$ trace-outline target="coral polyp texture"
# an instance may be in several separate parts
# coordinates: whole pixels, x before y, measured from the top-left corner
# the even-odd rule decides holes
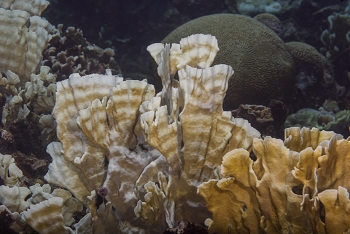
[[[308,85],[316,89],[321,88],[317,85],[326,83],[329,86],[334,85],[332,78],[333,73],[325,58],[312,47],[302,43],[298,43],[299,47],[285,44],[279,36],[283,31],[281,22],[275,17],[266,13],[253,18],[236,14],[217,14],[200,17],[190,21],[178,27],[163,39],[164,43],[178,42],[181,38],[186,37],[192,34],[201,33],[211,34],[217,38],[220,44],[220,50],[214,60],[214,64],[227,64],[231,66],[235,72],[228,82],[228,87],[224,103],[225,110],[231,110],[241,104],[266,104],[272,99],[287,99],[292,93],[294,84],[296,83],[298,77],[303,76],[314,81]],[[308,50],[301,54],[299,49],[301,45]],[[305,69],[301,61],[305,62],[308,66]]]

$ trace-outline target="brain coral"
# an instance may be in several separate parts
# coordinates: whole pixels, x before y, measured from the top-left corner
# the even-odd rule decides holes
[[[227,64],[232,66],[235,72],[229,82],[229,87],[225,99],[224,108],[227,109],[235,107],[241,103],[250,104],[263,104],[262,101],[282,97],[288,92],[290,85],[294,83],[295,71],[294,60],[288,51],[283,41],[271,30],[255,19],[245,16],[233,14],[216,14],[214,15],[204,16],[193,20],[179,27],[169,34],[163,41],[169,43],[177,42],[182,38],[192,34],[201,33],[214,35],[218,40],[220,50],[214,61],[214,64]]]
[[[296,60],[290,49],[276,33],[256,19],[245,16],[234,14],[214,14],[195,19],[181,26],[176,29],[163,39],[163,42],[170,43],[177,42],[182,38],[192,34],[201,33],[214,35],[218,40],[220,50],[213,64],[227,64],[232,66],[235,72],[229,81],[229,85],[224,103],[224,109],[231,109],[236,107],[240,104],[265,104],[272,99],[280,99],[287,96],[294,86],[297,74],[297,69]],[[322,56],[315,50],[319,56]]]

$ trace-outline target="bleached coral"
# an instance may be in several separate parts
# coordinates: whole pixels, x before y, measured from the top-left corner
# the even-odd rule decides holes
[[[20,10],[7,10],[3,8],[0,8],[0,29],[3,34],[0,40],[0,50],[1,54],[0,71],[5,73],[9,70],[17,74],[20,78],[22,84],[25,82],[31,73],[36,72],[42,58],[42,53],[48,41],[50,40],[51,36],[48,31],[48,24],[46,20],[33,16],[32,18],[28,12]],[[36,26],[27,28],[26,26],[27,22]],[[7,39],[11,37],[11,41]]]
[[[18,186],[11,187],[3,185],[1,185],[0,188],[0,203],[4,205],[12,212],[21,212],[25,210],[29,207],[30,204],[26,201],[25,200],[27,196],[31,193],[29,189],[25,187],[16,187]]]
[[[6,73],[6,77],[2,77],[1,73],[0,75],[1,79],[0,82],[0,86],[4,86],[6,90],[7,90],[13,95],[17,95],[18,93],[16,86],[20,81],[18,75],[8,70]]]
[[[7,78],[3,77],[3,85],[7,85],[6,86],[5,90],[8,90],[4,94],[6,98],[6,102],[3,108],[2,117],[2,123],[5,125],[9,123],[18,121],[26,119],[30,112],[29,108],[33,107],[34,113],[38,115],[45,113],[51,112],[55,102],[56,91],[55,76],[49,72],[50,68],[46,66],[40,66],[40,72],[38,75],[34,74],[30,75],[32,81],[26,82],[24,88],[20,87],[17,89],[15,85],[19,83],[19,79],[18,75],[10,71],[6,71]],[[2,85],[0,82],[0,86]]]
[[[33,105],[35,113],[39,114],[51,111],[53,109],[55,102],[56,85],[55,82],[56,78],[53,74],[49,73],[50,68],[46,66],[40,66],[40,72],[38,75],[32,74],[30,75],[31,81],[26,83],[25,88],[26,91],[25,96],[28,101],[28,105]]]
[[[23,176],[23,172],[19,169],[15,163],[15,159],[10,155],[4,155],[0,153],[0,176],[2,180],[3,180],[5,185],[10,186],[18,186],[21,184],[19,179]]]
[[[27,12],[31,14],[29,15],[38,15],[40,16],[42,12],[46,9],[49,4],[49,2],[45,0],[4,0],[0,2],[0,7],[7,9],[16,10],[26,11]]]

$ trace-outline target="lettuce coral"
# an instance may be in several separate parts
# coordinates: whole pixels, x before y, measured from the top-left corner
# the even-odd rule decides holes
[[[114,76],[110,74],[81,77],[74,73],[69,79],[57,83],[57,99],[53,114],[56,119],[58,137],[61,142],[51,143],[47,149],[53,159],[45,180],[70,190],[75,197],[89,208],[91,213],[86,222],[91,222],[94,230],[107,226],[114,226],[123,233],[134,228],[138,230],[159,231],[167,227],[174,227],[177,220],[182,219],[200,222],[208,215],[204,205],[204,201],[196,192],[198,184],[211,178],[217,178],[222,154],[239,146],[249,150],[254,137],[259,137],[259,132],[252,128],[246,120],[232,118],[230,113],[222,110],[223,97],[227,88],[227,81],[233,72],[231,67],[224,65],[209,66],[212,62],[218,49],[216,38],[209,35],[194,35],[184,39],[178,44],[169,45],[155,44],[148,48],[159,63],[159,73],[163,79],[164,88],[162,92],[155,96],[154,88],[145,81],[123,81],[121,77]],[[103,189],[106,202],[96,206],[96,191]],[[115,220],[106,217],[113,212],[119,222],[126,222],[123,226],[116,225]],[[179,81],[173,79],[178,70]],[[113,229],[105,229],[106,234]],[[148,227],[147,222],[155,223]],[[198,120],[198,112],[202,117]],[[185,65],[190,64],[196,68]],[[112,211],[112,206],[117,210]]]
[[[199,192],[207,202],[207,206],[213,214],[212,219],[206,221],[209,227],[209,233],[282,233],[286,232],[293,233],[343,233],[349,230],[349,218],[347,209],[349,202],[347,169],[350,145],[348,140],[344,140],[341,136],[330,132],[295,128],[286,130],[286,142],[268,137],[264,139],[254,139],[253,150],[256,160],[251,159],[247,150],[239,149],[228,152],[223,158],[221,169],[222,179],[208,181],[199,186]],[[344,209],[341,213],[339,209]]]

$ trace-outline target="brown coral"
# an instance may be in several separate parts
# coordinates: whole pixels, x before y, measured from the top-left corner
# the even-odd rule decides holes
[[[61,23],[58,27],[58,33],[50,40],[46,49],[43,53],[43,58],[42,64],[49,66],[52,70],[52,73],[57,76],[57,81],[63,80],[68,78],[71,73],[78,73],[81,75],[91,74],[93,73],[104,74],[106,69],[108,68],[112,69],[114,73],[120,73],[118,66],[113,57],[115,54],[114,50],[110,48],[103,49],[95,45],[90,44],[83,36],[82,30],[69,27],[63,32],[63,26]]]
[[[298,42],[284,43],[280,37],[283,33],[283,29],[277,17],[267,14],[262,14],[252,18],[240,15],[230,14],[215,14],[198,18],[187,23],[177,28],[166,37],[162,42],[176,42],[181,38],[196,33],[202,33],[214,35],[218,39],[220,50],[213,64],[218,64],[222,63],[231,65],[235,73],[229,81],[229,85],[224,103],[224,109],[234,109],[240,104],[266,104],[272,99],[281,99],[287,101],[291,93],[302,97],[294,104],[300,107],[320,105],[322,101],[331,95],[337,92],[335,83],[333,79],[333,72],[330,64],[325,57],[320,54],[313,47],[303,43]],[[321,98],[316,99],[322,92]],[[293,89],[295,83],[297,88]]]
[[[256,20],[246,16],[231,14],[216,14],[198,18],[187,23],[177,28],[164,39],[163,42],[176,42],[190,34],[201,33],[214,35],[218,39],[220,50],[214,61],[214,64],[228,64],[232,66],[235,72],[229,82],[229,87],[226,96],[224,106],[225,109],[231,108],[241,103],[252,104],[260,103],[265,100],[282,97],[287,93],[294,81],[295,73],[294,61],[281,39],[272,31]]]

